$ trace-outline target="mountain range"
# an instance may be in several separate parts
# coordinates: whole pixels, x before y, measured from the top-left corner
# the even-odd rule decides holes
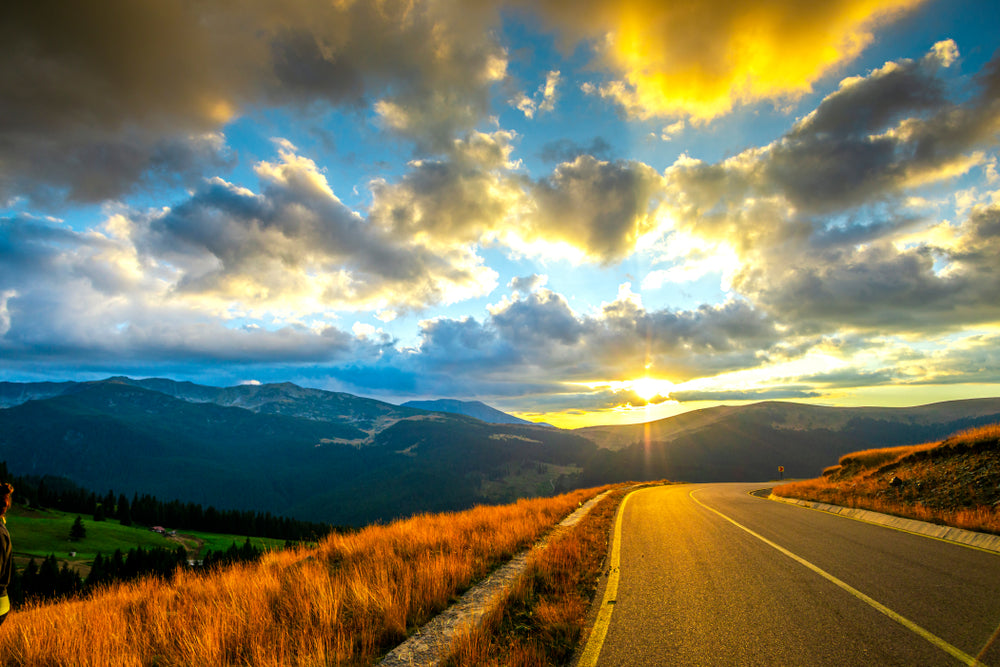
[[[465,415],[489,423],[534,425],[551,427],[550,424],[531,422],[500,411],[479,401],[466,401],[454,399],[439,399],[433,400],[407,401],[401,406],[423,410]]]
[[[570,431],[515,419],[478,402],[454,401],[396,405],[343,393],[304,388],[288,383],[216,388],[165,379],[134,379],[119,377],[96,382],[0,383],[0,457],[15,474],[63,476],[98,492],[145,493],[229,509],[250,509],[305,519],[357,525],[428,511],[446,511],[615,481],[661,479],[692,481],[751,481],[773,479],[780,464],[789,476],[814,476],[848,451],[938,439],[965,427],[1000,422],[1000,398],[947,402],[912,408],[832,408],[781,402],[716,407],[642,425],[592,427]]]

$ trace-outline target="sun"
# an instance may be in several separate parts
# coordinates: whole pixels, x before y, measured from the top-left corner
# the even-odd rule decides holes
[[[633,380],[628,384],[628,388],[641,398],[647,401],[657,396],[667,397],[675,385],[668,380],[655,378],[645,377],[639,379]]]

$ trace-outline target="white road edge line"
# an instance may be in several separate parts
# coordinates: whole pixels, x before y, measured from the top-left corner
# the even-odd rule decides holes
[[[817,566],[773,542],[717,510],[703,503],[694,496],[695,492],[701,489],[694,489],[688,494],[691,499],[699,505],[712,512],[788,557],[811,570],[921,637],[938,648],[946,652],[964,664],[972,666],[982,666],[983,663],[894,611]],[[616,539],[618,529],[616,524]]]

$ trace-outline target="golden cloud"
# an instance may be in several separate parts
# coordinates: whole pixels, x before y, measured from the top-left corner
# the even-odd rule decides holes
[[[734,106],[765,100],[793,100],[809,92],[814,81],[855,58],[873,39],[873,31],[920,4],[924,0],[835,0],[809,4],[794,0],[709,0],[691,3],[663,2],[659,0],[586,0],[570,3],[559,0],[546,0],[538,5],[543,14],[563,31],[567,41],[590,40],[596,44],[599,64],[620,79],[584,88],[621,104],[631,115],[642,118],[657,116],[687,117],[704,122],[733,110]]]

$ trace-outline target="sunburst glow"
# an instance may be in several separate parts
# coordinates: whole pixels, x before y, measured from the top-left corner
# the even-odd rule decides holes
[[[670,381],[656,378],[644,377],[627,383],[628,388],[641,398],[647,401],[659,397],[666,399],[675,385]]]

